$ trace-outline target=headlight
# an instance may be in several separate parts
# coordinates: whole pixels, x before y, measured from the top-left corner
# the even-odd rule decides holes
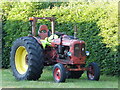
[[[73,54],[71,52],[67,52],[67,55],[70,56]]]
[[[86,55],[89,56],[90,54],[90,52],[88,51],[86,51]]]

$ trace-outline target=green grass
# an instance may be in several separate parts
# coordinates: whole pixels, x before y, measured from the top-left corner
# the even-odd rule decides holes
[[[12,73],[10,69],[0,69],[0,74],[2,71],[2,88],[118,88],[118,78],[113,76],[109,76],[101,75],[100,81],[91,81],[87,80],[86,73],[84,73],[80,79],[67,79],[65,83],[55,83],[52,76],[52,70],[44,69],[44,71],[41,77],[38,81],[19,81],[15,79],[12,75]]]

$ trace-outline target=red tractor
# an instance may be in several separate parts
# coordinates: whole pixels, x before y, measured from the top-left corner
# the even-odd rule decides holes
[[[86,56],[90,53],[87,51],[85,51],[85,42],[77,39],[76,36],[77,29],[75,28],[74,36],[65,35],[65,34],[59,32],[55,32],[54,30],[55,22],[55,17],[30,17],[29,19],[31,23],[32,26],[32,30],[31,35],[30,35],[23,37],[18,38],[13,44],[10,55],[10,63],[13,73],[13,74],[17,80],[38,80],[40,77],[42,73],[43,67],[46,66],[54,65],[53,70],[53,75],[55,82],[65,82],[66,78],[80,78],[84,71],[87,71],[87,76],[89,80],[97,80],[98,82],[100,75],[100,70],[98,66],[95,62],[90,63],[87,68],[86,66],[85,68],[86,60]],[[41,25],[38,31],[38,33],[36,36],[36,24],[38,20],[39,19],[46,19],[50,21],[51,23],[51,32],[46,25]]]

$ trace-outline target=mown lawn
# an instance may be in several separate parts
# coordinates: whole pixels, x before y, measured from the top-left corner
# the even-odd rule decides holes
[[[0,82],[2,79],[2,83],[1,82],[0,85],[2,84],[2,89],[3,88],[118,88],[118,79],[117,77],[109,76],[101,75],[100,81],[91,81],[87,80],[86,73],[84,73],[82,77],[79,79],[67,79],[65,83],[55,83],[52,76],[52,70],[44,69],[44,71],[41,78],[37,81],[17,81],[12,75],[12,73],[10,69],[0,69],[0,74],[2,71],[2,78],[0,78],[1,79]]]

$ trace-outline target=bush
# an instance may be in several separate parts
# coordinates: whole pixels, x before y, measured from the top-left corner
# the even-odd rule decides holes
[[[28,17],[34,17],[32,16],[39,17],[49,17],[53,15],[56,15],[57,20],[56,21],[56,25],[55,29],[58,31],[64,32],[70,35],[73,35],[73,29],[74,25],[77,25],[78,29],[78,37],[80,40],[84,40],[86,43],[86,50],[90,51],[90,55],[87,60],[87,63],[94,61],[98,63],[100,65],[102,73],[110,75],[117,75],[117,72],[120,70],[118,60],[118,54],[117,50],[118,46],[118,39],[117,35],[118,31],[117,16],[117,3],[96,3],[77,2],[71,3],[34,3],[36,2],[30,3],[21,3],[16,2],[14,3],[8,3],[3,4],[3,22],[4,20],[3,27],[3,61],[3,67],[8,67],[9,63],[9,54],[12,43],[16,38],[27,35],[30,30],[28,19]],[[41,21],[42,24],[48,24],[49,27],[49,22],[45,21]],[[10,6],[6,8],[5,5],[6,5]],[[51,9],[51,5],[53,5],[52,7]],[[38,25],[40,25],[39,22]]]

